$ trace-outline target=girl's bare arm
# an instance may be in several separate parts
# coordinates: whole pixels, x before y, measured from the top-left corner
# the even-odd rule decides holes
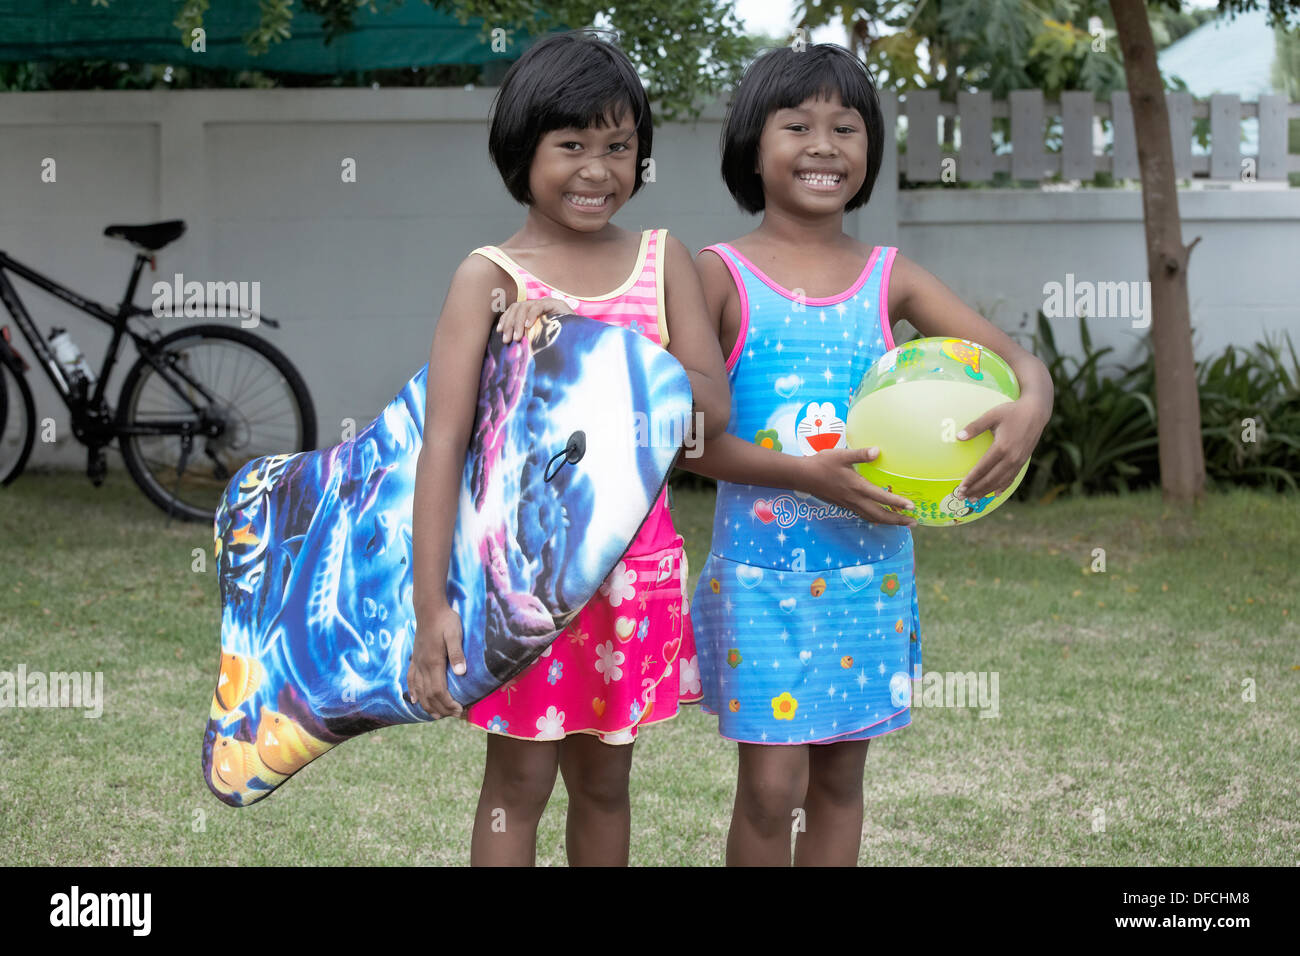
[[[957,493],[972,500],[994,492],[999,493],[1008,486],[1028,458],[1051,415],[1053,404],[1053,383],[1043,362],[969,307],[939,279],[919,265],[897,253],[892,270],[889,294],[890,318],[905,318],[924,336],[963,338],[991,349],[1011,366],[1021,386],[1021,398],[998,406],[966,425],[957,437],[965,441],[990,428],[994,431],[994,443],[966,477]]]
[[[674,237],[668,235],[664,250],[665,312],[669,335],[668,350],[685,368],[691,383],[696,410],[703,415],[703,427],[695,439],[705,444],[724,431],[730,417],[730,390],[723,358],[719,349],[715,323],[711,322],[699,277],[686,247]]]
[[[458,673],[464,673],[461,621],[447,600],[446,585],[464,461],[476,411],[478,388],[486,345],[495,324],[491,306],[495,289],[506,284],[498,267],[483,257],[470,255],[460,265],[454,275],[434,332],[429,362],[423,444],[418,460],[413,505],[413,602],[416,619],[416,638],[407,682],[412,696],[427,712],[441,716],[458,715],[462,709],[447,690],[445,672],[449,660]]]

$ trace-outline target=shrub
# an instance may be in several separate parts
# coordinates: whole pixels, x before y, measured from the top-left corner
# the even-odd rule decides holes
[[[1114,349],[1093,347],[1085,318],[1080,318],[1081,359],[1058,353],[1050,324],[1040,311],[1032,348],[1048,367],[1054,385],[1054,410],[1017,496],[1047,501],[1063,492],[1078,494],[1132,490],[1159,484],[1159,474],[1154,355],[1148,338],[1143,340],[1145,354],[1141,362],[1102,374],[1099,361]],[[1229,346],[1219,356],[1196,363],[1207,476],[1211,484],[1238,484],[1297,490],[1296,474],[1300,473],[1300,364],[1288,335],[1285,339],[1293,368],[1287,369],[1281,345],[1266,341],[1247,350]]]

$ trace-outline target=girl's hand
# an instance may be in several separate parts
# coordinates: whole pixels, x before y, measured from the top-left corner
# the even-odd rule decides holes
[[[574,313],[574,308],[563,301],[550,297],[512,303],[499,318],[496,330],[502,332],[502,340],[508,343],[520,340],[538,319],[547,314],[558,315]]]
[[[823,500],[852,511],[867,521],[884,524],[915,526],[915,519],[889,510],[886,506],[898,509],[909,510],[914,507],[913,503],[874,484],[865,478],[852,466],[856,463],[873,461],[879,454],[879,448],[839,449],[823,451],[802,460],[807,479],[803,490]]]
[[[451,695],[446,684],[446,668],[449,661],[457,675],[465,674],[466,668],[462,647],[462,623],[456,611],[445,603],[425,620],[417,620],[416,634],[407,679],[410,696],[429,714],[443,717],[461,715],[462,707]]]
[[[1009,486],[1031,454],[1050,416],[1051,406],[1023,397],[1017,400],[997,405],[958,432],[958,439],[967,441],[987,430],[993,430],[994,438],[992,445],[972,468],[955,492],[956,496],[977,500],[991,493],[1000,494]]]
[[[1013,402],[1001,404],[970,423],[957,436],[966,441],[991,428],[995,435],[991,446],[962,481],[954,494],[973,500],[1006,490],[1030,455],[1051,415],[1054,382],[1042,361],[1016,343],[1005,332],[976,313],[934,275],[899,253],[895,256],[889,287],[889,316],[907,319],[922,336],[961,338],[978,344],[1000,356],[1011,368],[1020,384],[1021,397]]]

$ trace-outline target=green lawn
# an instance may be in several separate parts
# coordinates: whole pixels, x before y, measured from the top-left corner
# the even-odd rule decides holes
[[[967,528],[916,531],[926,671],[998,672],[1001,714],[982,720],[975,709],[916,708],[912,726],[873,743],[867,763],[863,864],[1295,865],[1300,862],[1300,805],[1295,761],[1300,748],[1299,500],[1267,494],[1235,492],[1216,496],[1185,519],[1165,512],[1156,494],[1008,506]],[[200,776],[200,743],[216,673],[220,615],[212,572],[194,572],[192,548],[211,549],[210,526],[167,523],[116,467],[100,490],[74,474],[28,474],[0,496],[0,670],[104,671],[106,707],[97,721],[67,709],[0,709],[0,864],[465,864],[485,744],[482,732],[454,723],[390,728],[344,745],[307,768],[261,805],[233,811],[212,798]],[[638,742],[633,778],[633,864],[720,864],[737,765],[734,748],[717,737],[708,717],[690,708],[678,720],[646,730]],[[711,496],[678,490],[675,507],[698,574],[711,526]],[[565,797],[561,782],[541,825],[539,861],[562,865]],[[1105,548],[1106,573],[1090,572],[1094,548]],[[1246,680],[1253,681],[1253,701],[1242,700]]]

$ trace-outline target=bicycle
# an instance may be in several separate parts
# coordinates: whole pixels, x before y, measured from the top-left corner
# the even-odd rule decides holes
[[[128,473],[149,499],[173,517],[210,522],[230,477],[252,458],[289,451],[307,451],[316,447],[315,409],[302,376],[282,352],[245,329],[216,324],[191,325],[163,335],[150,326],[142,333],[130,327],[130,320],[156,316],[133,302],[144,263],[156,271],[156,252],[184,234],[186,224],[180,219],[141,225],[109,225],[103,235],[123,239],[138,249],[125,294],[115,313],[0,251],[0,298],[69,411],[75,438],[88,449],[86,473],[95,486],[101,485],[107,470],[104,448],[117,439]],[[78,366],[63,362],[41,336],[8,275],[18,275],[114,329],[98,376],[80,357]],[[8,325],[0,327],[0,486],[7,486],[21,474],[30,455],[36,432],[35,404],[25,375],[31,366],[13,346]],[[105,401],[105,391],[125,338],[132,340],[139,355],[123,380],[116,410]],[[281,402],[287,409],[280,424],[266,425],[269,402]],[[256,320],[278,329],[277,320],[260,314]],[[196,441],[202,442],[202,457],[194,455]]]

